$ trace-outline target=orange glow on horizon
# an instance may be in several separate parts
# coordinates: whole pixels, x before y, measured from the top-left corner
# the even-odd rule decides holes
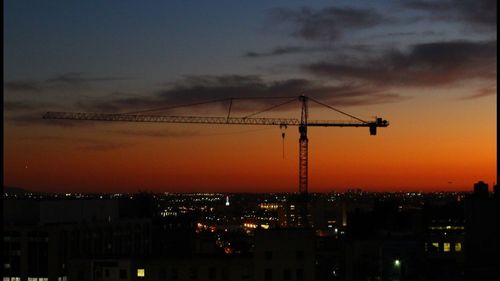
[[[51,191],[132,192],[143,190],[159,192],[194,192],[198,191],[229,192],[296,192],[298,188],[298,133],[295,127],[286,129],[285,146],[285,159],[282,158],[282,142],[280,128],[252,126],[247,133],[242,133],[242,127],[219,126],[152,124],[127,124],[115,125],[117,130],[137,131],[147,129],[196,133],[183,136],[145,137],[138,135],[119,135],[110,133],[110,125],[100,125],[67,128],[51,127],[46,131],[37,128],[29,131],[18,127],[6,127],[6,133],[17,137],[4,139],[4,185]],[[467,108],[458,103],[444,109],[437,107],[417,117],[412,110],[400,110],[406,104],[384,105],[385,116],[391,123],[390,127],[379,129],[378,136],[370,136],[367,128],[309,128],[309,192],[343,191],[349,188],[377,191],[413,190],[418,191],[449,190],[471,190],[473,183],[482,180],[493,186],[496,182],[496,137],[493,105],[485,103],[472,106],[484,108],[489,106],[490,110],[458,119],[445,119],[449,116],[460,116]],[[362,111],[383,111],[373,107]],[[41,135],[40,140],[34,141],[32,135]]]

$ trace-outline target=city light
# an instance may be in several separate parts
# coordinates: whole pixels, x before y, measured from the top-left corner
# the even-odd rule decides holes
[[[152,268],[163,262],[168,263],[173,252],[182,256],[202,251],[205,256],[196,261],[201,264],[206,262],[209,270],[197,272],[198,280],[212,280],[215,272],[222,271],[227,266],[224,261],[219,264],[212,263],[212,257],[217,258],[222,254],[232,259],[239,266],[251,267],[254,260],[268,260],[266,252],[273,252],[273,257],[289,255],[292,247],[294,252],[332,250],[331,245],[338,245],[332,253],[345,256],[347,240],[356,240],[357,235],[364,234],[375,214],[382,216],[390,213],[392,209],[380,210],[366,203],[375,199],[397,201],[404,205],[403,212],[424,212],[426,204],[433,207],[442,201],[454,203],[455,194],[436,193],[425,195],[428,203],[422,204],[420,198],[410,199],[406,193],[364,193],[360,195],[348,193],[311,194],[310,204],[316,206],[315,213],[311,214],[311,229],[297,229],[296,219],[302,214],[292,212],[289,203],[282,204],[274,194],[234,194],[230,196],[232,209],[224,206],[227,196],[219,194],[183,194],[171,193],[158,195],[150,194],[146,203],[152,207],[145,215],[141,209],[135,210],[134,206],[145,197],[140,194],[87,194],[79,201],[76,194],[71,195],[73,200],[55,199],[55,194],[44,194],[42,198],[29,197],[32,201],[22,202],[28,207],[32,204],[54,216],[44,218],[33,212],[37,223],[42,223],[64,233],[70,225],[67,221],[67,213],[59,217],[63,205],[65,210],[80,209],[84,202],[89,215],[74,212],[72,220],[89,222],[89,228],[79,229],[77,222],[67,240],[49,240],[49,233],[44,230],[32,231],[40,227],[35,223],[27,231],[20,232],[18,227],[7,226],[11,230],[4,235],[4,242],[9,244],[8,257],[4,262],[4,270],[9,271],[3,281],[21,281],[20,272],[14,265],[18,256],[27,256],[31,253],[19,245],[25,241],[37,241],[49,248],[54,244],[77,242],[85,235],[93,243],[101,243],[102,249],[87,246],[76,248],[75,253],[90,252],[97,262],[102,253],[122,252],[123,256],[141,253],[152,256],[160,254],[151,260],[142,260],[143,255],[132,261],[141,268],[132,268],[132,278],[142,281],[157,275],[176,276],[190,268],[180,264],[170,274],[169,269],[151,272],[145,277],[145,267]],[[459,212],[442,219],[441,214],[430,217],[429,224],[420,224],[421,235],[416,237],[409,233],[407,244],[401,244],[401,251],[396,251],[391,244],[381,250],[391,257],[387,260],[375,251],[369,254],[372,262],[367,268],[357,264],[356,257],[346,258],[348,266],[326,257],[300,260],[310,268],[320,266],[325,269],[318,280],[345,280],[346,274],[353,274],[352,270],[360,272],[370,270],[371,266],[382,268],[381,278],[399,277],[401,281],[408,273],[418,269],[418,264],[405,260],[404,267],[401,253],[413,245],[425,247],[421,251],[404,253],[424,260],[429,259],[438,266],[453,259],[467,257],[465,233],[462,228],[466,224]],[[96,266],[87,276],[130,278],[130,270],[121,268],[128,265],[120,262],[118,271],[105,266]],[[364,214],[350,218],[351,229],[342,227],[343,211],[362,207],[370,207]],[[54,271],[57,281],[63,281],[79,272],[59,271]],[[430,280],[443,280],[438,277],[450,272],[438,271],[422,273]],[[19,210],[19,200],[6,201],[14,207],[11,212]],[[26,281],[47,281],[48,277],[28,277]],[[144,216],[140,221],[130,224],[128,218],[132,216]],[[376,224],[377,229],[387,231],[395,226]],[[259,280],[251,269],[247,274],[249,280]],[[189,240],[195,247],[178,247]],[[68,260],[61,256],[61,266],[64,270]],[[463,264],[459,264],[453,270],[464,272]],[[109,227],[106,233],[101,230],[103,222]],[[341,204],[324,204],[324,202],[346,202]],[[292,257],[290,267],[295,266],[296,259]],[[154,245],[162,245],[163,249],[152,249]],[[475,197],[466,197],[464,201],[475,200]],[[374,241],[369,247],[381,246]],[[11,221],[23,216],[11,216]],[[121,209],[126,216],[120,218]],[[307,256],[314,256],[313,252],[308,252]],[[382,238],[373,233],[373,238]],[[100,216],[93,215],[100,210]],[[455,280],[460,280],[457,272]],[[25,223],[22,219],[17,224]],[[108,208],[103,210],[104,203]],[[477,217],[483,219],[484,215]]]
[[[451,250],[451,243],[447,242],[443,243],[443,251],[446,252],[450,252]]]

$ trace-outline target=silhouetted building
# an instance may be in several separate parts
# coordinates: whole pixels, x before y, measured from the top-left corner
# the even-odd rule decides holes
[[[112,259],[91,259],[73,260],[69,274],[69,280],[84,281],[113,281],[117,280],[121,281],[134,280],[162,281],[169,280],[187,281],[196,280],[225,280],[248,281],[255,280],[253,274],[253,258],[250,256],[240,256],[236,257],[224,255],[188,255],[190,256],[178,257],[174,256],[168,257],[156,257],[145,259],[130,258]]]
[[[297,198],[288,194],[232,194],[230,206],[226,206],[226,195],[201,193],[192,195],[180,194],[161,196],[145,193],[134,195],[90,195],[78,200],[62,198],[23,200],[14,199],[4,200],[4,280],[21,281],[190,280],[326,280],[364,281],[369,280],[449,280],[490,280],[496,273],[496,212],[498,193],[490,194],[484,181],[474,185],[474,192],[464,197],[464,193],[368,193],[358,190],[340,194],[309,194],[308,205],[310,228],[303,227],[303,214],[297,206]]]
[[[272,280],[315,280],[315,274],[316,249],[315,236],[313,229],[275,229],[267,230],[257,231],[255,235],[254,268],[255,280],[269,281]]]
[[[463,201],[459,200],[450,200],[446,202],[428,202],[423,210],[425,223],[424,245],[427,277],[433,280],[463,280],[465,256],[464,254],[465,246],[465,229],[464,206]]]
[[[497,202],[492,194],[487,193],[487,185],[483,182],[479,182],[474,185],[474,193],[465,198],[465,219],[466,223],[465,248],[465,253],[466,263],[465,274],[466,280],[496,280],[498,271],[497,264],[498,257],[497,230]]]
[[[482,181],[480,181],[474,184],[474,195],[479,196],[487,196],[488,194],[488,184]]]
[[[299,228],[311,226],[313,224],[310,212],[310,197],[306,194],[293,194],[288,197],[287,202],[283,206],[284,210],[284,222],[281,224],[286,227],[299,227]]]

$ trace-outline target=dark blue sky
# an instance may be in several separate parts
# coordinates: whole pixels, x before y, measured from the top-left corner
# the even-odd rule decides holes
[[[426,18],[416,20],[423,12],[413,9],[404,9],[399,1],[364,1],[337,1],[316,1],[312,3],[301,1],[217,1],[213,2],[155,1],[146,3],[133,1],[50,1],[5,1],[4,8],[5,21],[4,36],[5,80],[45,79],[65,73],[80,72],[90,76],[123,76],[137,78],[136,82],[150,85],[154,82],[172,81],[179,79],[181,75],[208,74],[234,74],[263,73],[263,67],[269,67],[278,63],[294,63],[302,61],[296,57],[278,58],[255,61],[241,57],[247,51],[264,52],[277,47],[317,45],[317,40],[304,40],[300,37],[289,36],[293,33],[293,18],[280,21],[273,17],[273,9],[299,9],[306,6],[313,11],[318,12],[330,6],[369,9],[391,19],[384,23],[345,31],[341,38],[335,42],[321,42],[322,46],[383,43],[406,45],[413,42],[424,42],[438,39],[474,39],[488,36],[468,33],[466,38],[460,31],[464,27],[461,22],[430,21]],[[421,33],[412,36],[408,33]]]

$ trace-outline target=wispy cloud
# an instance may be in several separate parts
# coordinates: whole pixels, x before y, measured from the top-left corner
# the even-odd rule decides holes
[[[410,1],[402,1],[402,6],[405,8],[423,11],[428,13],[430,19],[449,22],[450,21],[457,22],[477,31],[497,31],[497,0],[413,0]]]
[[[160,130],[114,130],[109,132],[111,133],[129,136],[152,137],[157,138],[155,137],[168,138],[174,138],[194,136],[199,136],[200,134],[199,132],[195,131],[187,131],[171,130],[167,130],[164,129]]]
[[[4,116],[4,120],[17,126],[54,126],[66,128],[77,126],[90,126],[96,123],[91,121],[81,122],[83,121],[67,120],[43,119],[43,114],[46,112],[36,111],[31,111],[29,112],[25,112],[19,113],[14,115]]]
[[[302,39],[312,41],[336,41],[342,38],[344,32],[351,30],[370,28],[380,24],[389,22],[390,19],[372,9],[363,9],[348,7],[328,7],[316,10],[306,7],[299,9],[278,8],[272,9],[271,16],[276,22],[283,23],[288,23],[292,24],[293,28],[292,36]]]
[[[265,52],[255,52],[251,51],[245,52],[243,56],[249,58],[255,58],[286,55],[292,54],[307,53],[320,52],[329,50],[329,48],[323,47],[309,47],[291,46],[287,46],[285,47],[277,47],[272,49],[272,50]]]
[[[83,72],[69,72],[71,73],[66,73],[58,75],[49,79],[45,80],[45,83],[50,84],[59,83],[73,85],[82,85],[93,82],[104,82],[113,81],[128,80],[131,78],[125,77],[108,76],[96,77],[89,77],[85,76]]]
[[[4,88],[6,91],[19,92],[39,92],[43,90],[44,86],[40,81],[28,80],[15,80],[13,81],[8,81],[4,84]]]
[[[124,80],[129,80],[129,77],[107,76],[102,76],[90,77],[81,72],[70,72],[54,76],[44,80],[11,80],[4,83],[4,89],[8,92],[40,92],[54,89],[60,87],[86,88],[94,83]]]
[[[5,111],[14,112],[24,111],[28,111],[36,109],[37,107],[34,103],[27,101],[4,101],[4,103],[3,107]]]
[[[341,106],[371,104],[383,102],[393,102],[400,99],[400,95],[387,93],[381,88],[353,83],[343,83],[336,85],[330,85],[320,82],[303,79],[292,79],[268,82],[257,76],[248,76],[231,75],[227,76],[190,76],[151,96],[141,96],[130,98],[115,99],[104,102],[92,102],[79,104],[89,111],[124,112],[137,111],[213,100],[226,100],[225,103],[214,104],[213,110],[227,110],[229,98],[250,98],[254,97],[277,98],[285,97],[290,98],[297,97],[302,94],[310,95],[329,103]],[[237,100],[239,110],[246,112],[281,102],[270,99],[249,100]]]
[[[122,148],[134,145],[128,142],[127,143],[121,142],[102,140],[90,138],[69,137],[65,136],[38,135],[38,136],[23,137],[24,140],[35,141],[60,142],[69,142],[75,144],[75,149],[79,150],[100,151],[108,151]]]
[[[122,148],[131,146],[131,144],[121,143],[96,142],[96,143],[81,146],[77,149],[85,150],[96,151],[100,152],[114,150]]]
[[[400,32],[391,32],[376,34],[367,37],[368,40],[379,39],[383,38],[392,39],[399,37],[413,37],[428,38],[432,36],[436,37],[441,36],[441,37],[445,35],[445,33],[443,32],[429,31],[402,31]]]
[[[377,58],[356,59],[351,61],[323,61],[304,65],[303,69],[310,73],[323,77],[346,79],[350,81],[356,81],[369,82],[381,86],[409,86],[414,87],[448,85],[460,81],[471,79],[496,79],[496,41],[480,42],[459,41],[439,42],[412,45],[410,50],[406,52],[395,50],[386,51]]]
[[[477,93],[467,96],[461,98],[461,99],[466,100],[468,100],[482,98],[494,95],[498,94],[497,93],[497,88],[495,87],[486,87],[488,88],[483,88],[478,91]]]

